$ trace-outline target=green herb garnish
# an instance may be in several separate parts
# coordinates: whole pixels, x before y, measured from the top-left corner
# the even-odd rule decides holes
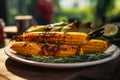
[[[50,56],[36,56],[34,55],[30,58],[29,59],[34,61],[48,63],[75,63],[86,62],[100,60],[108,57],[112,55],[109,54],[97,53],[96,54],[94,53],[95,54],[90,54],[78,55],[71,57],[64,57]]]

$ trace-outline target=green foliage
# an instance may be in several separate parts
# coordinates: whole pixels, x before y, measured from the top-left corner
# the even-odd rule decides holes
[[[59,4],[60,0],[54,0],[55,3],[57,7],[57,11],[55,15],[55,17],[53,21],[56,22],[63,20],[63,19],[68,21],[69,19],[69,17],[77,17],[83,22],[96,22],[100,20],[102,20],[103,17],[105,17],[105,19],[108,23],[111,19],[118,18],[116,17],[120,16],[119,14],[120,12],[120,8],[119,6],[120,0],[89,0],[89,1],[87,0],[90,5],[91,3],[91,5],[83,7],[74,7],[70,9],[71,8],[67,9],[61,8],[61,6]],[[10,26],[10,24],[14,24],[14,17],[15,15],[24,14],[29,14],[34,13],[35,7],[34,8],[35,4],[35,2],[38,0],[14,0],[12,3],[11,0],[7,0],[6,5],[7,3],[7,16],[8,16],[7,20],[9,24]]]

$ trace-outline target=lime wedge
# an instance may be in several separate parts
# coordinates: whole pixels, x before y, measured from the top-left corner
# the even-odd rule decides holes
[[[117,35],[119,31],[119,27],[117,25],[113,24],[106,24],[104,27],[103,25],[104,29],[104,34],[102,34],[106,37],[113,37]]]

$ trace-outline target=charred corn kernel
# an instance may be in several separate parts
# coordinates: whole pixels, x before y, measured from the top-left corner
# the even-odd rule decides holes
[[[49,44],[51,45],[47,44],[39,44],[28,42],[16,42],[11,45],[11,49],[12,49],[17,52],[17,53],[22,55],[29,56],[35,55],[39,56],[43,55],[48,56],[64,56],[68,57],[75,56],[78,52],[79,54],[79,46],[73,45],[63,45]]]
[[[98,52],[96,53],[101,52],[101,53],[108,49],[109,45],[110,44],[106,41],[94,39],[93,39],[89,41],[87,41],[89,42],[85,44],[81,46],[81,47],[85,54],[86,53],[95,53]]]
[[[20,40],[22,36],[23,41],[32,42],[40,42],[45,43],[46,42],[56,44],[57,43],[66,44],[70,44],[75,45],[73,44],[81,45],[87,42],[86,37],[87,39],[88,34],[84,33],[72,32],[63,33],[65,32],[27,32],[29,33],[25,33],[21,36],[19,36]]]
[[[56,53],[56,56],[64,56],[69,57],[77,55],[79,52],[79,46],[73,45],[61,45],[60,48],[61,50]]]

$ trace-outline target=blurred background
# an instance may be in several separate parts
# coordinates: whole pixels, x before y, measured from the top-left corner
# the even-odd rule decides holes
[[[106,22],[117,21],[115,20],[119,21],[120,11],[120,0],[53,0],[56,6],[56,12],[54,13],[54,17],[52,21],[54,22],[58,22],[62,20],[64,20],[68,21],[74,19],[72,18],[77,18],[83,22],[91,22],[95,23],[100,22]],[[17,15],[31,15],[35,17],[35,20],[37,16],[36,15],[36,6],[35,8],[37,1],[38,0],[0,0],[0,18],[3,18],[7,26],[8,25],[13,25],[15,24],[14,17]]]

